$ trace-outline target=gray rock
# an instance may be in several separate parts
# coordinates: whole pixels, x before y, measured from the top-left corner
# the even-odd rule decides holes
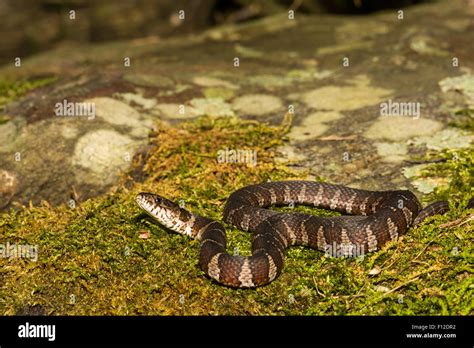
[[[440,130],[443,126],[440,122],[428,119],[420,118],[416,119],[411,117],[399,116],[380,116],[368,129],[365,133],[365,136],[370,139],[379,139],[395,141],[405,140],[419,136],[426,136]]]
[[[79,139],[76,144],[73,156],[71,160],[72,165],[79,166],[88,170],[88,175],[80,175],[77,179],[78,181],[93,184],[112,184],[117,178],[121,171],[125,170],[129,165],[138,144],[130,138],[115,131],[109,130],[97,130],[86,134]]]
[[[249,94],[251,95],[246,95],[236,98],[232,104],[233,109],[235,109],[239,114],[244,115],[249,115],[260,116],[283,110],[283,104],[280,98],[271,95],[259,94]]]

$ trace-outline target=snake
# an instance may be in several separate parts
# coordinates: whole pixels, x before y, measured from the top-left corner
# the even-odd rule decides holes
[[[136,203],[157,222],[168,229],[200,241],[199,265],[203,272],[209,277],[222,285],[235,288],[252,288],[268,284],[280,275],[284,267],[285,249],[291,246],[300,245],[324,251],[328,256],[341,257],[357,257],[379,250],[388,242],[396,239],[406,233],[410,227],[419,225],[428,217],[438,214],[443,214],[449,210],[449,204],[445,201],[434,202],[423,209],[415,194],[408,190],[370,191],[332,184],[300,180],[264,182],[243,187],[231,193],[225,204],[223,212],[223,221],[241,230],[252,233],[252,256],[233,255],[227,252],[227,242],[226,231],[223,224],[215,220],[187,211],[183,206],[154,193],[142,192],[136,196]],[[326,217],[322,217],[306,213],[278,211],[267,209],[271,206],[294,205],[295,203],[339,212],[345,215]],[[472,197],[467,206],[474,206]]]

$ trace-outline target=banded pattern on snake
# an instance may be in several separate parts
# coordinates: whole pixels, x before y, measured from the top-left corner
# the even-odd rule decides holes
[[[270,283],[281,273],[284,263],[284,252],[287,247],[294,245],[304,245],[327,252],[329,246],[338,248],[343,255],[354,256],[354,250],[362,254],[378,250],[390,240],[394,240],[406,233],[410,226],[418,224],[430,215],[445,213],[449,209],[448,202],[436,202],[423,209],[415,195],[408,190],[392,191],[369,191],[350,188],[345,186],[307,181],[280,181],[247,186],[232,193],[226,203],[223,215],[224,221],[233,225],[242,230],[252,232],[252,256],[229,255],[226,251],[227,241],[225,229],[221,223],[192,213],[163,197],[150,193],[139,193],[136,198],[138,205],[161,224],[174,231],[198,239],[201,244],[199,263],[201,268],[209,277],[226,286],[245,288],[260,286]],[[351,216],[321,217],[303,213],[277,212],[266,208],[272,205],[287,205],[292,203],[310,205],[320,208],[334,210]]]

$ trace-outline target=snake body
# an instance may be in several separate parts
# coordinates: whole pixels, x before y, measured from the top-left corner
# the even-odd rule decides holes
[[[246,186],[232,193],[227,200],[223,214],[224,221],[242,230],[252,232],[252,256],[229,255],[226,251],[227,241],[224,226],[219,222],[192,213],[163,197],[150,193],[139,193],[136,199],[138,205],[161,224],[174,231],[199,240],[201,244],[199,263],[202,270],[211,278],[224,285],[232,287],[248,288],[264,285],[274,280],[281,273],[284,263],[284,252],[287,247],[294,245],[304,245],[324,251],[333,256],[359,256],[379,249],[390,240],[394,240],[406,233],[410,226],[418,224],[429,216],[446,212],[449,208],[447,202],[436,202],[423,209],[415,195],[408,190],[392,191],[369,191],[351,188],[345,186],[305,181],[279,181]],[[350,216],[320,217],[302,213],[277,212],[266,208],[272,205],[287,205],[289,204],[301,204],[338,211]]]

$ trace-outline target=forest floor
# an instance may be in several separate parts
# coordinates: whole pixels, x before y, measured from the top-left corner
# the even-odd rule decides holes
[[[472,238],[472,212],[464,208],[472,193],[472,151],[440,152],[436,155],[446,161],[429,165],[422,176],[440,176],[453,178],[450,183],[428,196],[429,201],[448,196],[457,203],[446,215],[431,218],[396,241],[390,242],[379,251],[356,258],[328,258],[322,252],[302,247],[288,248],[285,267],[281,276],[269,285],[255,289],[233,289],[221,286],[207,278],[198,266],[199,242],[165,230],[147,217],[133,200],[139,191],[156,192],[175,201],[182,201],[189,210],[220,221],[223,205],[228,195],[238,187],[262,181],[308,178],[308,172],[293,169],[278,161],[275,149],[285,141],[289,123],[276,126],[230,117],[221,118],[203,117],[183,124],[179,128],[163,125],[152,135],[146,155],[136,157],[131,169],[108,194],[90,199],[75,206],[62,205],[54,207],[45,202],[38,206],[3,214],[0,220],[0,243],[36,246],[37,254],[32,252],[23,258],[0,258],[0,313],[7,315],[23,314],[72,315],[342,315],[473,315]],[[254,149],[258,155],[256,163],[220,163],[216,160],[217,152],[226,149]],[[250,235],[227,226],[230,253],[250,254]],[[327,211],[298,207],[279,208],[330,215]]]

